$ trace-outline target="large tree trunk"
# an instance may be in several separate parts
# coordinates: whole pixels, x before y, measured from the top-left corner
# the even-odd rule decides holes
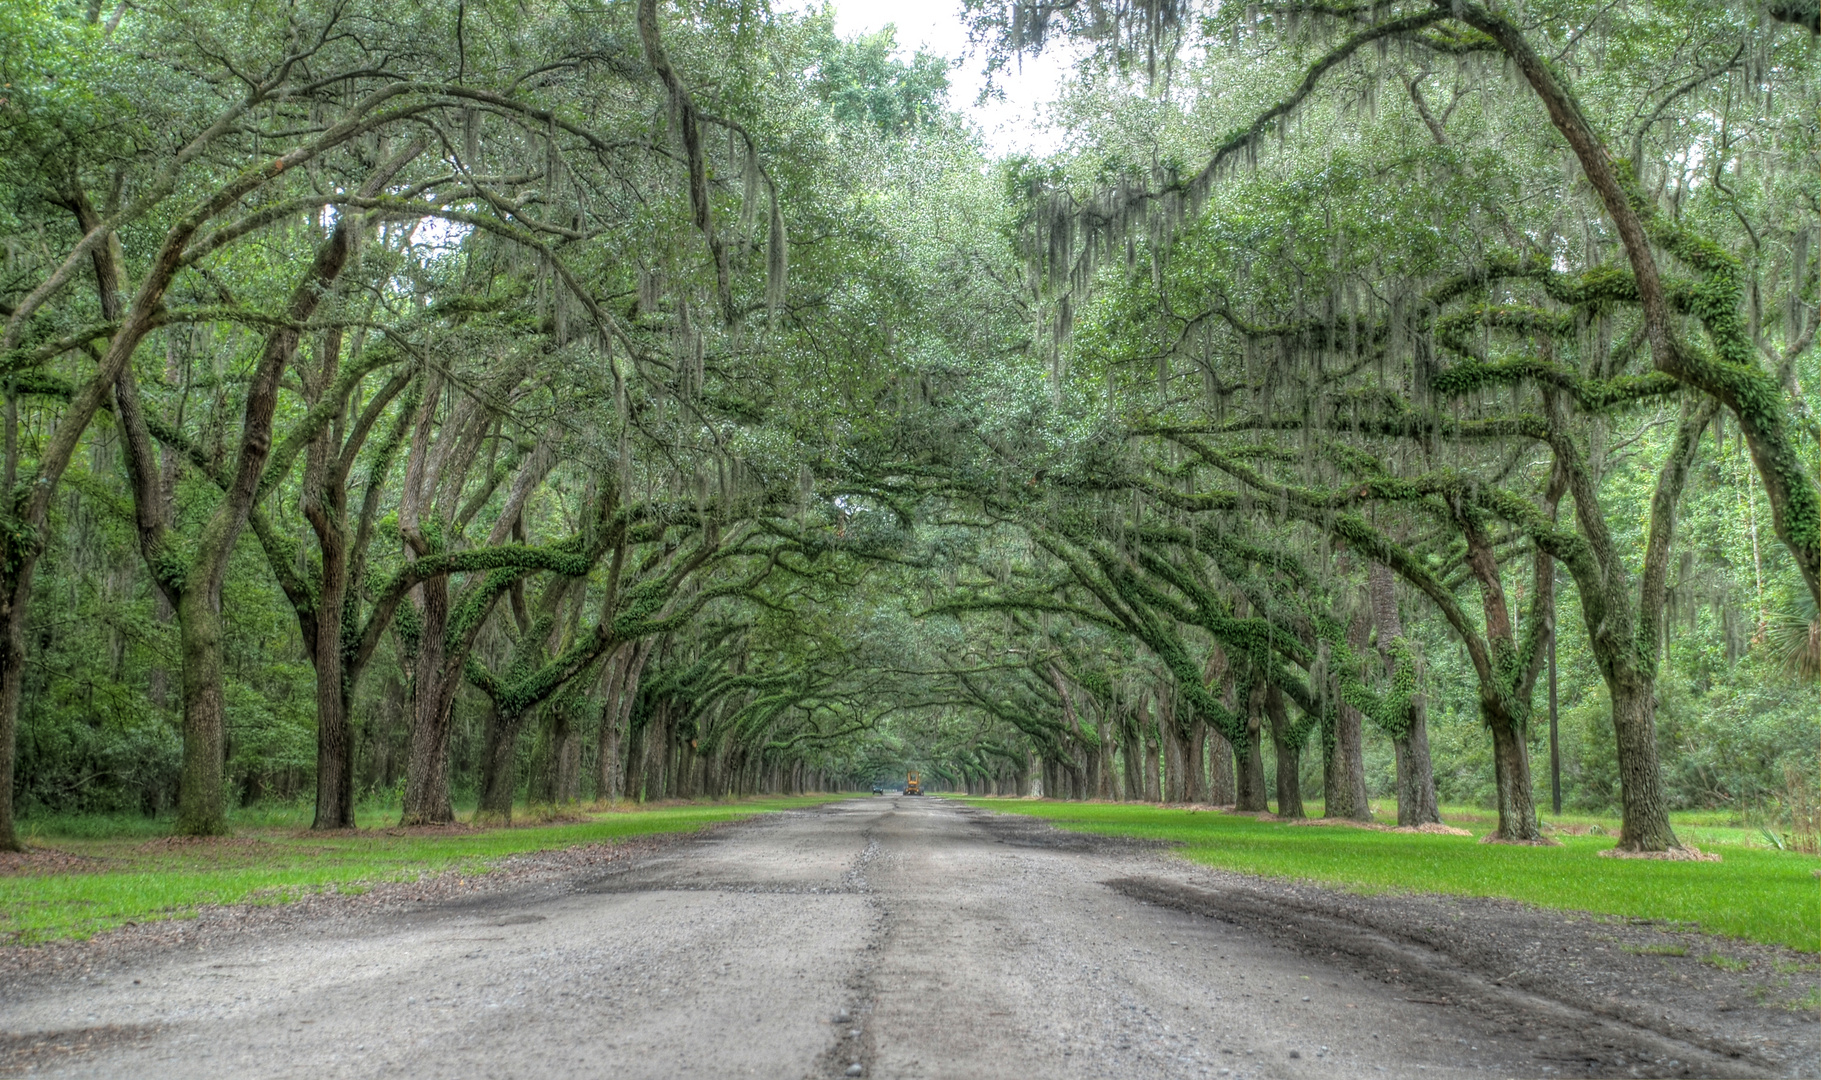
[[[1499,815],[1497,839],[1512,841],[1532,841],[1540,838],[1532,788],[1527,747],[1519,724],[1482,703],[1482,710],[1493,736],[1495,778]]]
[[[609,702],[603,706],[600,716],[601,727],[597,743],[596,782],[596,800],[603,803],[616,803],[623,797],[624,769],[621,763],[621,746],[623,739],[623,730],[618,717],[617,703]]]
[[[1142,701],[1127,722],[1121,725],[1121,762],[1123,774],[1123,785],[1122,798],[1126,801],[1143,801],[1145,793],[1142,767],[1143,757],[1143,737],[1141,728],[1143,713]]]
[[[1324,739],[1324,817],[1332,819],[1372,820],[1365,781],[1363,758],[1363,716],[1355,709],[1341,700],[1337,691],[1334,696],[1338,703],[1331,736]],[[1349,626],[1347,637],[1356,657],[1363,656],[1370,634],[1370,606],[1368,596],[1366,602],[1355,607]]]
[[[1248,737],[1244,753],[1238,756],[1235,807],[1240,812],[1265,812],[1269,810],[1261,745],[1263,736],[1258,706],[1247,708]]]
[[[1412,826],[1439,821],[1426,729],[1426,703],[1418,690],[1412,697],[1404,731],[1392,738],[1396,755],[1398,819],[1399,826]],[[1396,663],[1392,645],[1404,635],[1395,595],[1395,577],[1390,568],[1378,561],[1368,565],[1368,585],[1373,621],[1387,679],[1395,679]]]
[[[329,531],[321,545],[323,557],[321,600],[316,616],[313,655],[315,672],[318,738],[316,808],[312,828],[319,830],[353,828],[354,740],[349,713],[349,687],[344,675],[342,615],[347,583],[345,551],[339,529]]]
[[[1238,800],[1235,773],[1235,757],[1232,745],[1218,730],[1208,728],[1208,755],[1209,774],[1208,801],[1211,805],[1234,806]]]
[[[517,788],[517,740],[528,718],[526,714],[506,715],[490,704],[486,714],[482,760],[481,795],[476,818],[510,824]]]
[[[1284,698],[1278,687],[1272,685],[1266,692],[1265,711],[1269,720],[1276,758],[1276,773],[1278,806],[1277,815],[1284,818],[1304,818],[1305,812],[1300,787],[1301,745],[1294,739]]]
[[[1173,716],[1159,716],[1159,724],[1164,756],[1164,803],[1179,804],[1187,801],[1185,780],[1186,746]]]
[[[419,640],[412,686],[412,720],[406,784],[400,823],[406,825],[451,823],[454,818],[448,787],[448,761],[452,731],[453,691],[445,692],[449,681],[444,670],[448,608],[448,577],[437,576],[421,583],[421,636]]]
[[[225,726],[219,593],[212,597],[207,587],[184,591],[177,606],[180,637],[182,719],[182,755],[177,831],[183,835],[201,836],[226,834],[224,775],[224,740]]]
[[[1426,729],[1426,702],[1419,696],[1412,702],[1408,728],[1405,734],[1393,742],[1397,757],[1398,809],[1398,825],[1415,826],[1428,823],[1439,823],[1440,819]]]
[[[1185,801],[1192,803],[1207,803],[1208,775],[1206,764],[1206,752],[1209,729],[1204,721],[1197,719],[1192,726],[1185,747]]]
[[[1661,778],[1654,719],[1655,705],[1654,680],[1634,678],[1612,681],[1623,689],[1612,694],[1613,719],[1618,752],[1617,759],[1621,783],[1622,821],[1618,848],[1630,851],[1666,851],[1680,846],[1671,825]]]
[[[607,665],[606,687],[597,734],[596,800],[615,803],[626,795],[629,756],[622,756],[622,745],[625,741],[643,670],[653,643],[648,640],[624,644]]]
[[[1333,712],[1333,719],[1324,739],[1324,817],[1334,819],[1369,820],[1371,815],[1364,780],[1361,713],[1342,702]]]

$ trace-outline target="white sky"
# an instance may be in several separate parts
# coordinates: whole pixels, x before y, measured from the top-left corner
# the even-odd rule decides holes
[[[1059,136],[1047,127],[1043,107],[1055,99],[1057,88],[1071,69],[1064,49],[1049,51],[1035,59],[1029,58],[1000,82],[1006,99],[977,107],[973,103],[984,81],[980,73],[985,60],[977,55],[968,55],[967,31],[960,17],[960,0],[828,0],[835,12],[836,30],[843,38],[874,32],[889,23],[895,25],[901,54],[905,58],[919,48],[953,59],[965,58],[961,66],[950,71],[950,103],[972,118],[982,131],[988,148],[996,154],[1027,153],[1044,155],[1058,148]],[[821,5],[815,0],[801,0],[793,6],[799,10]]]

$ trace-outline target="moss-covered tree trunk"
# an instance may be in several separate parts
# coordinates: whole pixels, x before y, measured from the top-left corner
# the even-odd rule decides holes
[[[197,588],[184,591],[177,604],[181,668],[182,744],[177,829],[181,835],[204,836],[224,834],[227,830],[225,811],[224,754],[225,714],[221,615],[218,589]]]
[[[1143,801],[1145,794],[1143,774],[1143,740],[1141,725],[1144,706],[1141,702],[1132,714],[1122,717],[1121,730],[1121,763],[1123,778],[1122,798],[1126,801]]]
[[[1144,742],[1142,760],[1144,801],[1154,803],[1161,802],[1163,798],[1160,771],[1160,748],[1155,727],[1148,723],[1142,737]]]
[[[1185,748],[1185,760],[1186,780],[1185,801],[1193,803],[1206,803],[1208,799],[1208,772],[1206,762],[1206,749],[1209,726],[1198,718],[1191,727]]]
[[[1420,689],[1413,689],[1404,719],[1404,727],[1393,734],[1396,763],[1396,795],[1398,807],[1398,824],[1405,827],[1440,822],[1426,730],[1426,705]],[[1396,598],[1394,573],[1384,563],[1374,560],[1368,565],[1368,582],[1373,624],[1386,678],[1394,680],[1398,676],[1394,645],[1404,636]]]
[[[1621,788],[1622,818],[1619,848],[1637,851],[1664,851],[1681,846],[1669,821],[1669,809],[1663,785],[1656,742],[1654,681],[1635,680],[1612,694],[1613,719],[1618,753],[1617,758]]]
[[[1495,785],[1499,816],[1498,839],[1510,841],[1532,841],[1540,838],[1524,726],[1520,719],[1498,705],[1482,702],[1482,715],[1493,737]]]
[[[411,733],[401,825],[446,824],[455,820],[448,787],[448,759],[451,739],[454,694],[445,655],[448,614],[448,576],[436,575],[418,586],[420,638],[413,668],[411,712]]]
[[[1210,727],[1208,731],[1208,743],[1207,756],[1209,772],[1208,802],[1213,805],[1232,806],[1236,803],[1235,757],[1231,743],[1217,730]]]
[[[1365,780],[1363,756],[1363,716],[1356,708],[1345,702],[1338,692],[1334,695],[1338,705],[1332,714],[1332,730],[1324,740],[1324,817],[1332,819],[1370,820],[1371,814]],[[1369,636],[1369,610],[1364,604],[1356,604],[1348,625],[1348,645],[1360,656]]]
[[[1097,743],[1094,798],[1108,800],[1115,800],[1117,786],[1114,768],[1115,744],[1112,728],[1103,710],[1096,726]]]
[[[1164,785],[1163,801],[1172,804],[1187,802],[1186,771],[1186,745],[1174,716],[1162,715],[1158,718],[1163,751]]]
[[[1398,823],[1401,827],[1441,822],[1435,789],[1432,763],[1426,729],[1426,702],[1419,696],[1412,701],[1408,730],[1394,740],[1397,776]]]
[[[478,816],[486,820],[509,824],[512,818],[513,805],[517,789],[517,758],[518,738],[529,718],[528,713],[504,713],[498,706],[490,704],[486,711],[481,762],[481,795],[478,806]]]
[[[1301,747],[1290,722],[1284,697],[1279,689],[1273,685],[1266,690],[1265,713],[1268,718],[1276,757],[1277,816],[1287,818],[1304,818],[1306,813],[1300,788]]]
[[[1261,717],[1262,695],[1249,695],[1246,713],[1247,737],[1245,746],[1235,746],[1236,772],[1235,808],[1242,812],[1265,812],[1269,810],[1265,772],[1262,759],[1262,745],[1263,737]]]

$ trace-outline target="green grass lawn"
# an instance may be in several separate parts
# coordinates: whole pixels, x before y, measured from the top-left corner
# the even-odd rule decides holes
[[[1543,906],[1618,916],[1696,923],[1703,931],[1814,952],[1821,949],[1821,858],[1735,844],[1702,841],[1701,848],[1722,854],[1721,863],[1611,859],[1597,853],[1613,846],[1612,836],[1562,836],[1562,847],[1484,845],[1476,840],[1494,824],[1484,810],[1444,815],[1449,823],[1476,832],[1474,837],[1399,833],[1340,827],[1297,826],[1229,814],[1132,804],[1077,803],[1002,799],[966,799],[968,803],[994,810],[1042,817],[1065,829],[1174,842],[1191,861],[1225,869],[1315,881],[1364,892],[1396,890],[1510,898]],[[1706,831],[1677,825],[1682,835]]]
[[[0,873],[0,942],[24,944],[90,936],[129,922],[190,917],[204,904],[275,903],[326,890],[356,892],[373,883],[410,880],[446,871],[483,875],[503,856],[655,834],[682,832],[759,813],[816,805],[848,796],[809,796],[660,806],[582,814],[582,820],[468,831],[374,829],[315,836],[283,809],[237,814],[233,838],[187,843],[165,840],[170,825],[130,818],[70,818],[27,821],[22,832],[35,853],[11,873]]]

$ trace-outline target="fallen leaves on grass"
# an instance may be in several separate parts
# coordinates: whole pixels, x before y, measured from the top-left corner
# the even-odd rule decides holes
[[[1258,820],[1281,820],[1290,825],[1307,826],[1336,826],[1391,833],[1472,836],[1470,831],[1439,823],[1426,823],[1414,826],[1392,826],[1381,823],[1346,819],[1324,818],[1280,819],[1261,814]]]
[[[1715,852],[1702,852],[1692,844],[1684,847],[1652,852],[1628,851],[1616,848],[1602,850],[1597,853],[1602,857],[1625,859],[1645,859],[1665,861],[1711,862],[1716,863],[1723,861],[1721,855]]]
[[[46,848],[33,848],[23,852],[0,852],[0,876],[42,876],[100,871],[112,868],[109,860]]]
[[[1413,826],[1398,826],[1389,830],[1398,833],[1416,833],[1438,835],[1471,836],[1471,831],[1435,822],[1431,822]]]

